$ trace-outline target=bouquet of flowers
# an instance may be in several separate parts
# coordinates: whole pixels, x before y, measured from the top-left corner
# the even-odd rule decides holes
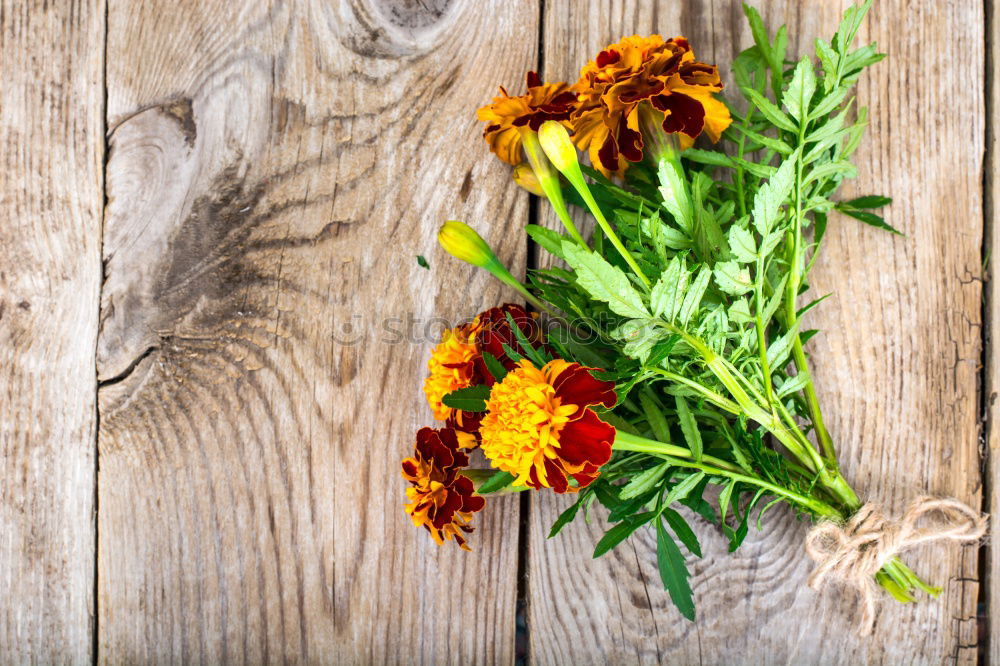
[[[731,63],[737,99],[725,100],[718,67],[698,61],[687,39],[632,36],[610,45],[583,67],[577,83],[545,83],[529,72],[525,95],[502,93],[479,111],[490,150],[513,167],[514,181],[550,203],[564,229],[528,225],[529,238],[555,258],[552,267],[530,271],[526,284],[515,279],[476,232],[459,221],[446,221],[437,237],[447,253],[486,270],[522,295],[526,303],[494,307],[446,333],[431,354],[424,392],[440,428],[419,430],[414,454],[403,461],[408,515],[440,544],[451,539],[467,551],[471,523],[490,493],[549,489],[576,499],[553,524],[550,538],[597,502],[605,507],[610,528],[595,546],[594,557],[607,553],[641,527],[655,529],[661,578],[678,610],[692,621],[696,613],[682,547],[699,558],[702,549],[688,521],[695,515],[721,528],[734,551],[774,505],[784,504],[814,524],[804,546],[817,565],[809,581],[816,588],[833,577],[861,594],[861,628],[870,627],[878,586],[900,601],[914,601],[918,590],[934,596],[940,591],[918,577],[897,554],[910,545],[932,539],[977,540],[986,532],[986,517],[955,500],[920,497],[900,520],[888,520],[876,506],[863,503],[839,471],[835,443],[826,428],[809,368],[806,344],[816,331],[802,328],[802,317],[824,299],[802,301],[832,211],[897,234],[875,211],[892,200],[875,195],[837,202],[839,184],[857,172],[850,161],[866,127],[866,110],[855,106],[851,91],[864,70],[884,58],[874,45],[852,46],[870,3],[848,9],[832,41],[815,40],[817,60],[786,61],[786,28],[770,37],[755,9],[744,7],[756,43]],[[588,241],[568,213],[570,204],[588,212],[595,224]],[[470,451],[479,449],[492,469],[470,468]]]

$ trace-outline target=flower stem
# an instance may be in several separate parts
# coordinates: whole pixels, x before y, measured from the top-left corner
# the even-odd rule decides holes
[[[809,510],[816,516],[834,519],[843,520],[843,514],[832,506],[818,499],[807,496],[747,474],[739,468],[725,461],[709,456],[703,456],[701,461],[693,461],[691,452],[684,448],[659,442],[620,431],[617,432],[613,448],[615,450],[639,452],[665,457],[674,465],[699,470],[711,475],[720,476],[762,488],[777,496],[791,501]]]

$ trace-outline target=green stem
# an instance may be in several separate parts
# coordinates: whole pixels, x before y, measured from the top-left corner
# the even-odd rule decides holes
[[[808,509],[817,516],[839,520],[843,520],[843,514],[832,506],[815,498],[809,497],[758,478],[746,474],[739,468],[719,459],[704,455],[700,461],[692,460],[690,451],[681,447],[670,445],[619,431],[616,435],[613,449],[618,450],[644,453],[667,457],[675,465],[699,470],[711,475],[720,476],[762,488],[777,496],[790,500]]]
[[[567,170],[564,174],[580,195],[595,218],[605,235],[637,276],[648,289],[651,285],[650,280],[646,277],[633,256],[624,245],[611,226],[591,192],[583,176],[578,164],[575,170]]]

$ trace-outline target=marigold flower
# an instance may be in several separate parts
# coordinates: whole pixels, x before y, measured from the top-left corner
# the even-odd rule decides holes
[[[526,351],[518,341],[518,337],[507,319],[508,314],[528,342],[536,349],[543,347],[542,331],[537,322],[537,314],[527,312],[521,305],[509,303],[495,308],[491,308],[479,314],[476,319],[475,341],[479,355],[474,361],[477,369],[476,376],[480,383],[492,385],[495,381],[482,359],[482,352],[488,352],[498,359],[505,369],[512,370],[517,366],[517,362],[510,358],[504,349],[504,345],[523,356]]]
[[[447,220],[439,229],[437,237],[440,245],[450,254],[460,260],[479,267],[490,267],[495,264],[499,266],[499,262],[492,250],[486,242],[476,231],[466,224],[458,220]]]
[[[483,413],[457,410],[443,404],[443,397],[454,391],[482,384],[491,385],[496,382],[482,358],[482,351],[489,351],[508,371],[517,365],[505,352],[504,344],[520,354],[525,353],[507,319],[509,313],[526,339],[537,348],[542,346],[542,333],[534,313],[529,314],[522,306],[508,303],[482,312],[469,323],[444,331],[441,342],[434,347],[428,362],[428,376],[425,380],[423,390],[435,419],[445,421],[448,426],[464,433],[477,433]],[[463,440],[465,447],[474,447],[476,442]]]
[[[460,450],[460,433],[448,428],[438,430],[424,427],[417,432],[414,456],[402,461],[402,477],[412,485],[406,489],[407,501],[405,508],[415,526],[421,526],[428,530],[435,542],[441,545],[447,540],[454,539],[463,550],[470,550],[463,534],[474,531],[470,524],[473,514],[485,508],[485,500],[474,493],[474,483],[458,472],[469,464],[468,455]]]
[[[483,134],[491,149],[501,160],[515,166],[524,160],[521,129],[526,128],[535,132],[546,119],[567,122],[577,102],[577,95],[573,87],[566,83],[543,83],[536,72],[527,72],[527,92],[523,95],[511,97],[502,86],[500,90],[501,96],[495,97],[492,103],[480,108],[477,113],[478,119],[487,123]]]
[[[622,171],[629,162],[639,162],[644,155],[639,110],[643,104],[654,110],[664,132],[678,135],[681,149],[688,148],[704,130],[714,142],[731,122],[730,114],[724,104],[713,96],[723,88],[716,66],[695,61],[689,42],[681,36],[664,41],[660,35],[643,37],[636,35],[609,46],[583,68],[576,87],[580,91],[579,104],[572,118],[575,142],[583,150],[587,150],[595,167],[607,175]]]
[[[586,367],[557,358],[539,369],[525,359],[498,384],[493,387],[480,430],[482,450],[493,466],[517,476],[512,485],[536,488],[551,487],[558,493],[575,492],[598,478],[600,467],[610,459],[616,431],[614,427],[600,419],[590,406],[600,404],[610,408],[617,401],[613,383],[595,379]],[[570,476],[576,481],[576,487],[569,483]]]

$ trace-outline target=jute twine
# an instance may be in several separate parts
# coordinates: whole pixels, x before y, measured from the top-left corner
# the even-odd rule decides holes
[[[899,521],[888,520],[874,503],[866,503],[845,523],[824,520],[809,531],[805,543],[807,554],[818,564],[807,581],[811,588],[818,591],[832,579],[857,590],[860,604],[859,630],[862,635],[870,633],[874,625],[876,606],[879,591],[874,576],[885,564],[901,551],[918,544],[935,541],[972,542],[980,539],[986,534],[988,517],[955,499],[921,496],[914,500]],[[916,525],[926,515],[925,526]]]

